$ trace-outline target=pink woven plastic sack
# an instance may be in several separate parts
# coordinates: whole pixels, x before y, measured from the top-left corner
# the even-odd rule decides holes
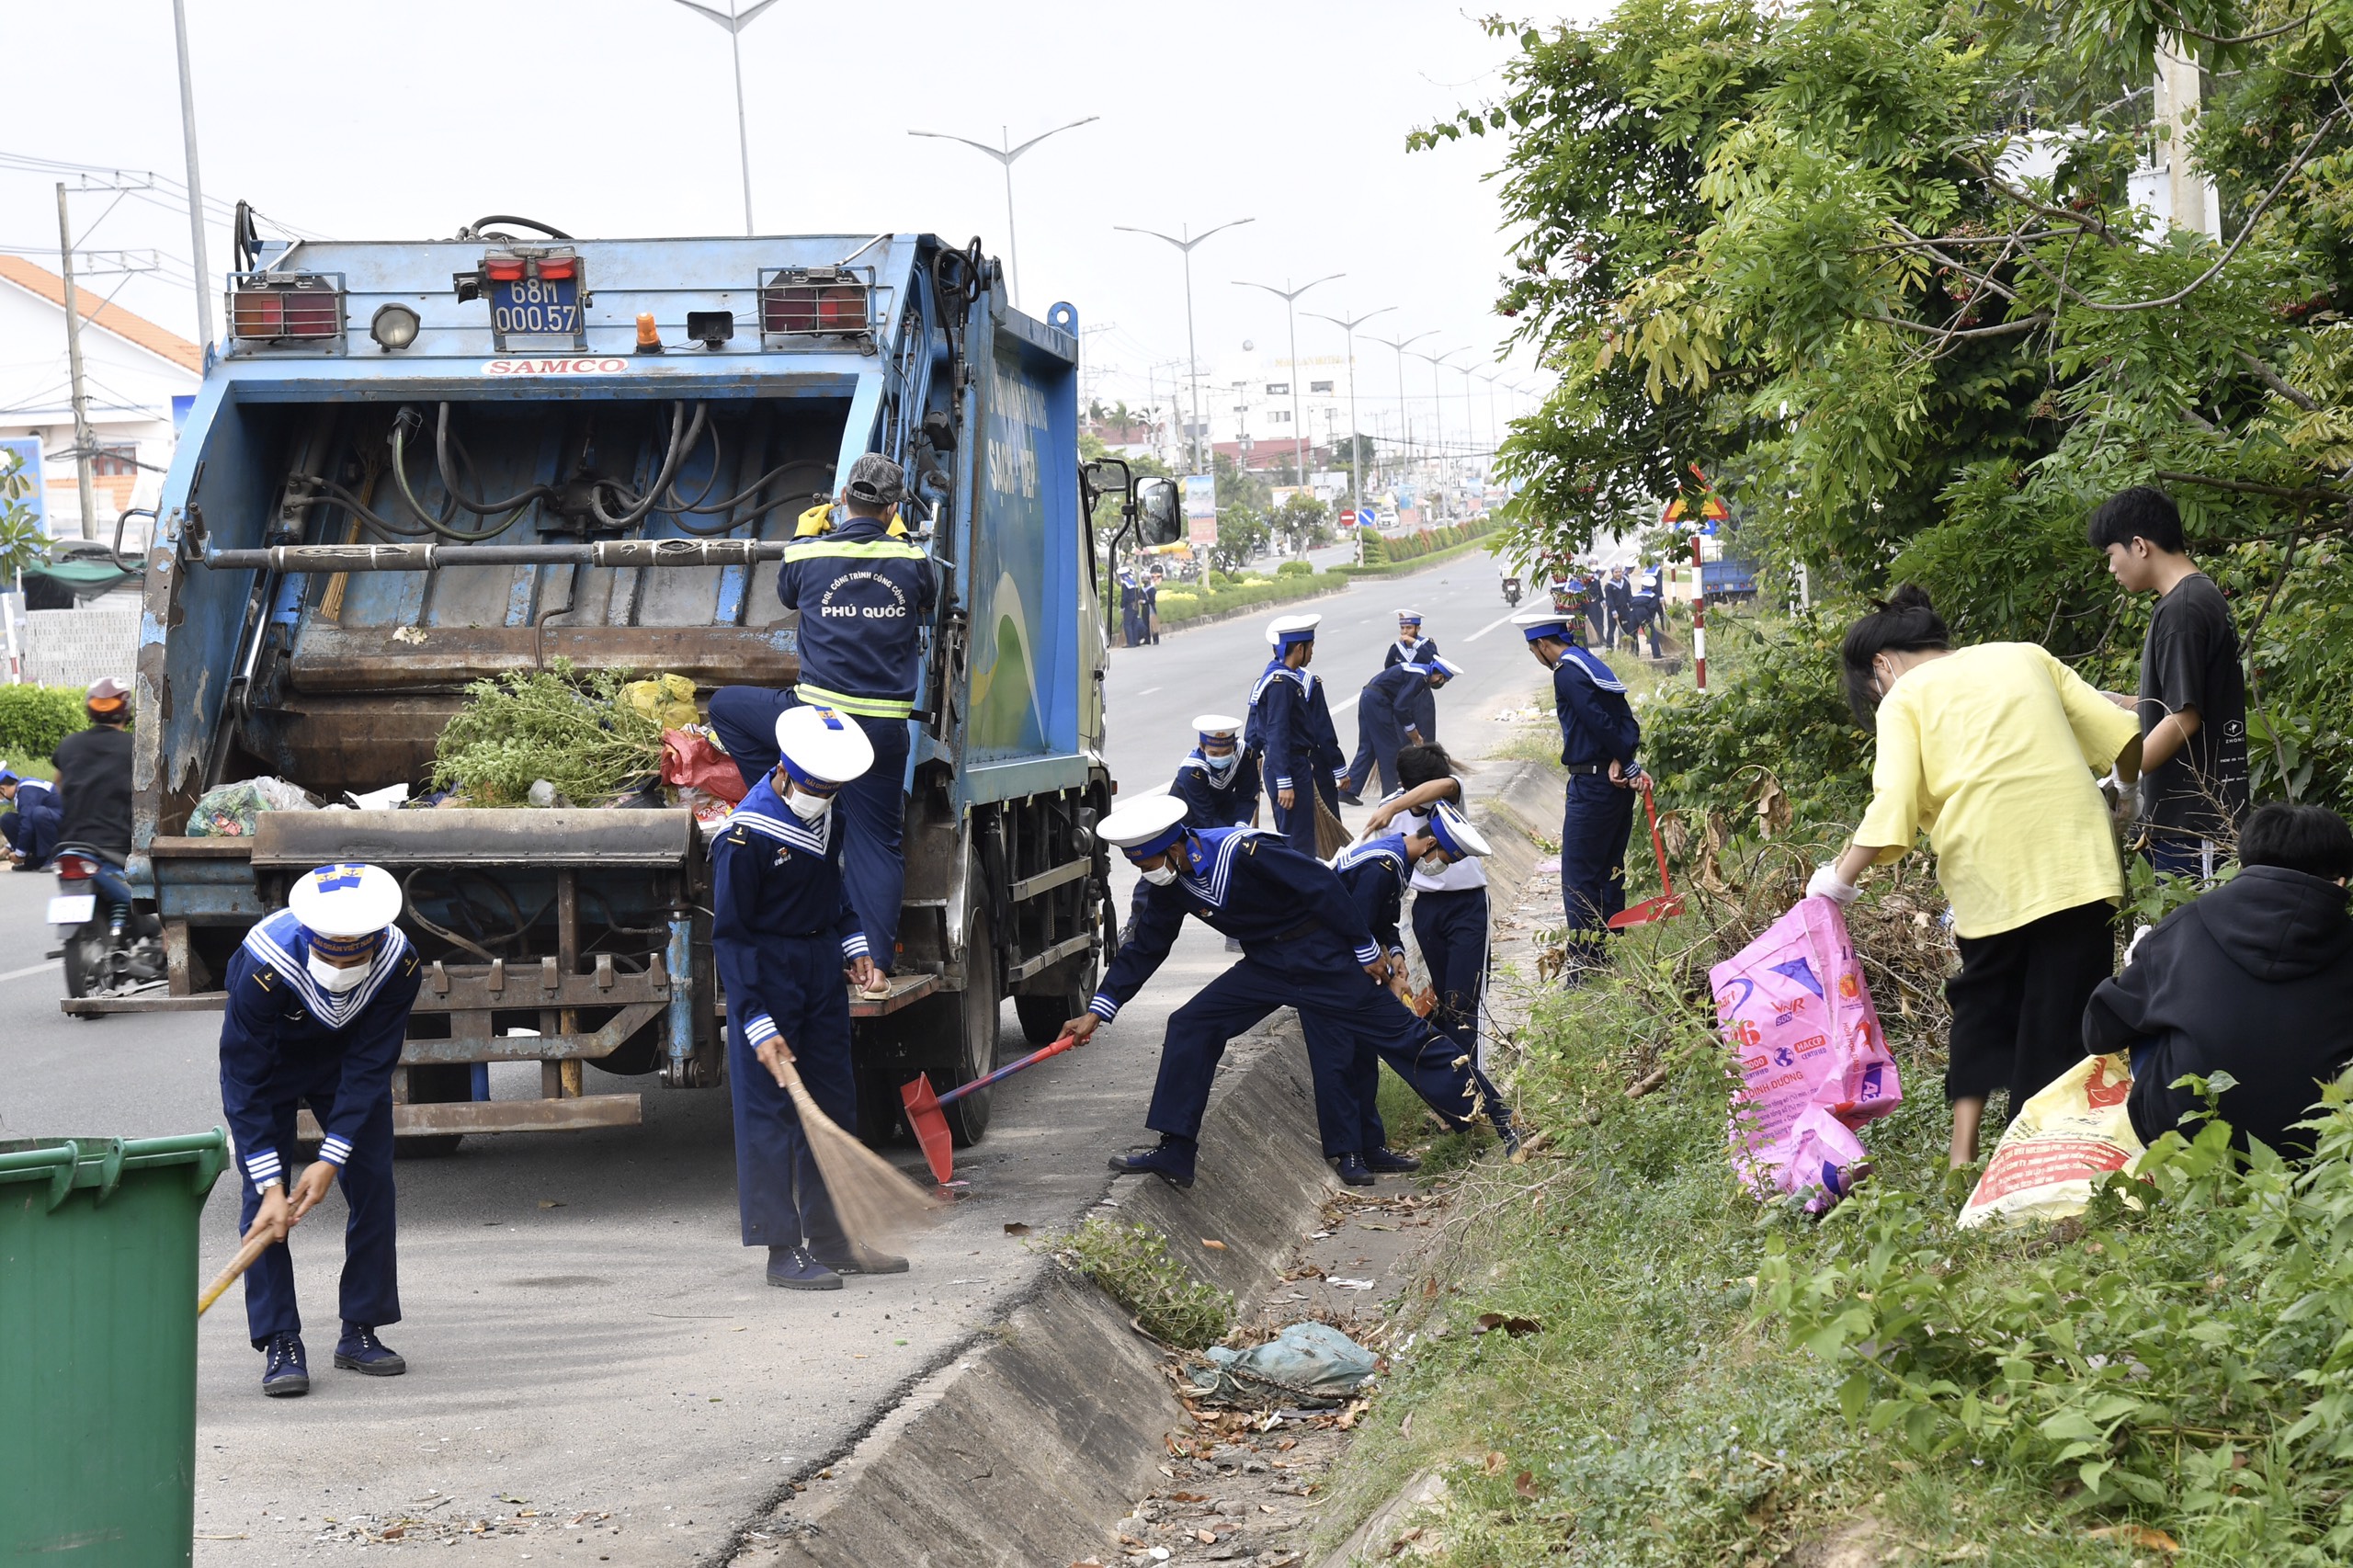
[[[1825,1188],[1821,1165],[1859,1159],[1860,1142],[1830,1135],[1824,1116],[1850,1131],[1892,1110],[1901,1101],[1901,1085],[1838,905],[1825,898],[1804,898],[1739,954],[1711,971],[1722,1033],[1735,1051],[1740,1084],[1733,1099],[1731,1142],[1735,1166],[1760,1192]]]

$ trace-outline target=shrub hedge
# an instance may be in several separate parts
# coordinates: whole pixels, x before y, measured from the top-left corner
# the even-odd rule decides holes
[[[48,758],[64,736],[87,727],[82,688],[22,685],[0,687],[0,759]]]

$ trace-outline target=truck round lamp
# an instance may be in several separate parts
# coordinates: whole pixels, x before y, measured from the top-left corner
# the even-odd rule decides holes
[[[415,311],[400,303],[387,303],[378,308],[372,316],[369,331],[371,338],[379,344],[381,349],[388,352],[405,348],[415,341],[420,326],[420,318]]]

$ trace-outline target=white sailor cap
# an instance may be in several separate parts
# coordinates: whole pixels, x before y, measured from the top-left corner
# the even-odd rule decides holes
[[[1158,794],[1121,806],[1099,820],[1096,831],[1105,842],[1120,849],[1132,859],[1155,856],[1177,842],[1184,834],[1188,807],[1183,801],[1170,794]]]
[[[1276,618],[1267,625],[1267,633],[1268,642],[1279,651],[1297,642],[1313,641],[1322,618],[1319,614],[1295,614]]]
[[[1417,610],[1408,608],[1396,610],[1396,618],[1401,624],[1410,624],[1417,626],[1423,621],[1423,615]]]
[[[1531,642],[1549,637],[1575,642],[1577,616],[1571,611],[1556,608],[1521,613],[1512,617],[1512,624],[1521,629],[1527,641]]]
[[[1192,722],[1200,740],[1237,738],[1244,721],[1228,715],[1209,713],[1196,716]]]
[[[836,786],[859,778],[872,767],[876,756],[871,744],[854,718],[831,708],[798,705],[779,714],[774,733],[787,775],[799,783]]]
[[[330,946],[356,938],[371,937],[394,924],[404,903],[400,884],[389,871],[367,863],[335,863],[318,867],[296,879],[289,893],[289,905],[301,924],[314,938],[325,938]]]
[[[1440,802],[1435,805],[1427,819],[1430,834],[1436,839],[1439,849],[1456,859],[1485,857],[1491,853],[1491,846],[1481,832],[1452,806]]]
[[[1463,673],[1461,667],[1442,656],[1433,655],[1430,660],[1428,667],[1449,679],[1457,678]]]

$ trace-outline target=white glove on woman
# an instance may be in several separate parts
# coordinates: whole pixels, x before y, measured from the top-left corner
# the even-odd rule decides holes
[[[1843,881],[1837,877],[1833,865],[1824,864],[1812,875],[1806,889],[1806,896],[1826,898],[1842,906],[1852,904],[1859,898],[1859,891],[1856,885]]]

